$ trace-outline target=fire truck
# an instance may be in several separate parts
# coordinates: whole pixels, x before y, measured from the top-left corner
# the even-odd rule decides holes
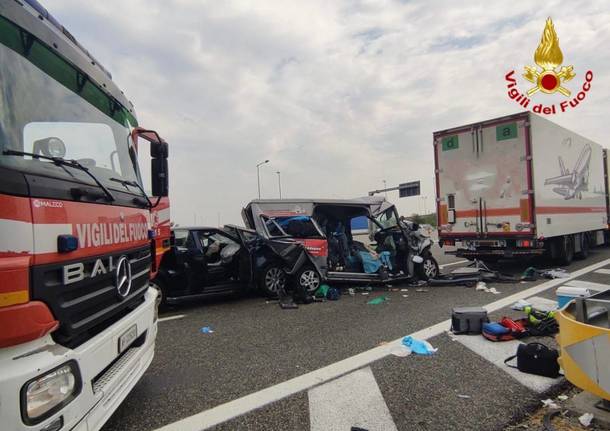
[[[132,105],[112,80],[111,76],[87,50],[35,0],[1,0],[0,5],[0,417],[2,430],[98,430],[132,389],[152,361],[157,329],[156,292],[148,282],[169,242],[167,143],[153,131],[139,127]],[[150,151],[146,166],[137,161]],[[143,181],[144,167],[151,178],[149,184]]]

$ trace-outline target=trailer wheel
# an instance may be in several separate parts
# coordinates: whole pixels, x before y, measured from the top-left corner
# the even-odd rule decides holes
[[[590,246],[590,241],[588,233],[584,233],[580,235],[581,241],[580,247],[581,251],[575,255],[580,259],[585,259],[589,256]]]
[[[574,257],[574,237],[571,235],[566,235],[557,240],[560,242],[559,246],[559,250],[558,263],[561,265],[569,265],[572,261]]]

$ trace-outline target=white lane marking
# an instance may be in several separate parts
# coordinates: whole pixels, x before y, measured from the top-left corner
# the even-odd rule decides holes
[[[543,393],[561,381],[561,378],[554,379],[520,372],[519,370],[508,366],[504,363],[505,359],[516,354],[518,346],[521,342],[517,340],[493,343],[480,335],[452,335],[452,338],[456,340],[466,347],[506,372],[524,386],[538,393]],[[510,363],[516,366],[516,358]]]
[[[462,261],[453,262],[445,264],[439,265],[439,268],[443,269],[443,268],[451,266],[456,265],[467,263],[469,263],[469,261],[467,260],[460,260]]]
[[[308,393],[311,431],[345,431],[354,426],[372,430],[398,431],[370,367],[366,367],[319,386],[310,389]]]
[[[571,280],[573,281],[566,282],[565,285],[571,287],[577,287],[590,289],[596,291],[604,291],[610,289],[610,285],[592,282],[581,280]]]
[[[599,274],[610,275],[610,269],[603,268],[595,271],[594,272]]]
[[[173,315],[175,316],[171,316],[160,318],[159,317],[158,322],[162,322],[167,321],[181,319],[185,317],[187,315]]]
[[[305,374],[255,392],[188,417],[160,428],[156,431],[200,431],[227,421],[282,399],[306,390],[366,366],[391,354],[392,350],[401,344],[401,338]],[[568,278],[550,280],[498,300],[485,306],[488,311],[492,312],[511,305],[518,300],[528,298],[549,289],[560,285],[572,279],[610,264],[610,258],[571,273]],[[451,318],[409,335],[415,338],[425,340],[448,331],[451,323]]]

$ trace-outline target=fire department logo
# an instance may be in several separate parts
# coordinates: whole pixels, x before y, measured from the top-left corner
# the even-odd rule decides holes
[[[563,54],[559,45],[559,39],[554,28],[551,18],[549,17],[546,22],[540,43],[534,54],[534,61],[541,69],[539,71],[537,67],[525,66],[525,73],[522,75],[528,80],[536,85],[527,91],[528,97],[539,91],[549,94],[558,92],[567,97],[571,94],[570,90],[562,86],[562,83],[569,81],[575,76],[572,65],[566,66],[562,66],[558,71],[557,69],[563,62]]]
[[[560,47],[558,37],[552,20],[550,16],[546,21],[540,42],[534,53],[534,61],[537,66],[525,66],[522,76],[530,83],[535,85],[524,92],[519,91],[515,71],[511,71],[505,75],[508,91],[508,96],[524,108],[528,108],[532,101],[530,97],[538,93],[550,95],[558,93],[566,98],[558,104],[546,105],[539,103],[531,107],[532,112],[548,115],[566,111],[577,106],[585,99],[588,92],[591,88],[591,82],[593,78],[593,72],[589,70],[585,74],[585,80],[577,94],[572,97],[572,91],[564,85],[576,76],[573,65],[563,65],[563,53]]]

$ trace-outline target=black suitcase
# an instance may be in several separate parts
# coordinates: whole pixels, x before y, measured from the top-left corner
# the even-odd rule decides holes
[[[451,331],[456,334],[481,334],[483,324],[490,322],[487,314],[487,310],[481,307],[457,307],[452,309],[452,318]]]

